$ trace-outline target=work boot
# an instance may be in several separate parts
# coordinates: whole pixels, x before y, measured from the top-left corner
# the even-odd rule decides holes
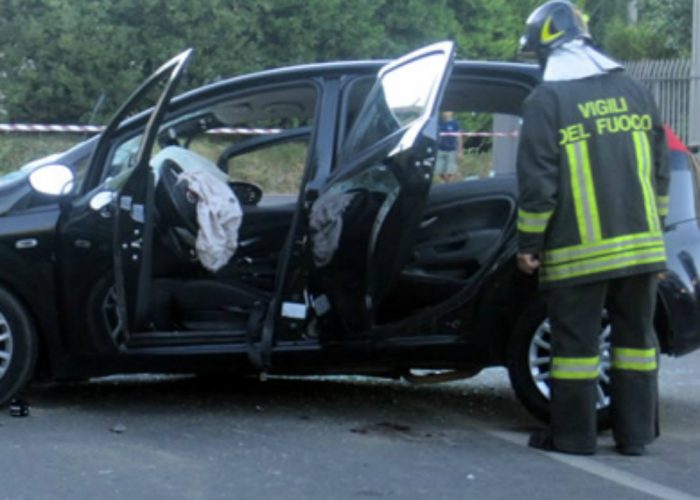
[[[616,451],[620,454],[627,456],[641,456],[645,454],[645,445],[637,445],[621,443],[617,443],[615,447]]]
[[[578,455],[591,455],[595,454],[595,450],[584,450],[562,449],[555,447],[553,439],[549,431],[535,431],[529,436],[528,446],[542,451],[555,452]]]

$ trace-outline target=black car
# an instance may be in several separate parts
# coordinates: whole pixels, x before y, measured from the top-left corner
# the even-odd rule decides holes
[[[517,395],[534,414],[546,418],[549,364],[549,326],[535,278],[520,273],[515,266],[516,188],[512,148],[499,148],[494,138],[489,170],[497,174],[450,184],[432,185],[440,108],[466,115],[507,117],[516,129],[522,101],[539,81],[537,67],[523,64],[453,61],[453,44],[446,42],[424,48],[387,64],[375,61],[315,64],[267,71],[222,81],[171,98],[192,54],[187,50],[164,65],[136,91],[101,134],[65,152],[30,164],[0,179],[0,401],[5,402],[34,377],[57,380],[132,372],[217,372],[229,376],[253,374],[359,374],[428,380],[473,376],[486,366],[507,366]],[[682,145],[674,144],[670,215],[667,220],[668,269],[661,283],[656,325],[662,352],[679,356],[700,346],[700,293],[695,257],[700,257],[699,169]],[[243,209],[234,255],[217,270],[205,269],[194,250],[199,233],[198,202],[181,179],[184,172],[203,172],[227,184]],[[608,407],[609,327],[602,311],[600,411]],[[288,193],[264,184],[270,181],[287,181]]]

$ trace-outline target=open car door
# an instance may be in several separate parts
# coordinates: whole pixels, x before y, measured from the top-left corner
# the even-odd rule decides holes
[[[127,342],[131,333],[143,330],[146,326],[151,283],[154,205],[154,173],[150,167],[149,162],[158,129],[177,84],[180,80],[192,55],[192,49],[181,53],[164,64],[137,89],[117,113],[104,132],[92,161],[105,161],[109,150],[112,136],[124,119],[143,107],[144,100],[153,97],[155,91],[162,89],[141,136],[138,152],[132,161],[133,166],[129,171],[128,177],[116,193],[116,210],[114,231],[114,269],[118,311],[124,328],[122,341]]]
[[[454,43],[441,42],[411,53],[389,64],[382,69],[347,137],[334,172],[319,193],[309,212],[310,241],[313,264],[310,274],[314,297],[327,297],[330,308],[348,331],[358,333],[372,328],[374,313],[410,257],[411,246],[425,206],[432,179],[437,150],[438,130],[438,112],[445,85],[450,73],[454,56]]]

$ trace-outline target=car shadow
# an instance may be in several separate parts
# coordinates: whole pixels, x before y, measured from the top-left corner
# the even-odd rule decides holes
[[[261,414],[295,419],[335,419],[366,423],[368,427],[397,431],[420,422],[446,426],[463,424],[522,430],[539,426],[515,398],[504,376],[490,374],[486,381],[478,377],[470,380],[429,385],[413,384],[404,381],[351,376],[337,377],[272,377],[265,381],[254,378],[239,378],[143,375],[110,377],[77,383],[35,384],[21,396],[34,408],[46,411],[66,409],[92,413],[143,416],[163,414],[231,416],[239,418]]]

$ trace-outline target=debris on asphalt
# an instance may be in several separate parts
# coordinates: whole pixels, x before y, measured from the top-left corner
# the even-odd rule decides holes
[[[376,424],[364,427],[354,428],[350,429],[350,432],[360,434],[367,434],[371,432],[382,434],[391,434],[395,433],[400,434],[406,434],[411,432],[411,427],[407,425],[390,422],[381,422]]]
[[[121,424],[117,424],[111,428],[110,432],[117,434],[121,434],[125,432],[126,432],[127,428],[125,425]]]
[[[27,401],[17,398],[10,400],[9,408],[9,412],[10,416],[17,417],[25,417],[29,416],[30,412],[30,407]]]

